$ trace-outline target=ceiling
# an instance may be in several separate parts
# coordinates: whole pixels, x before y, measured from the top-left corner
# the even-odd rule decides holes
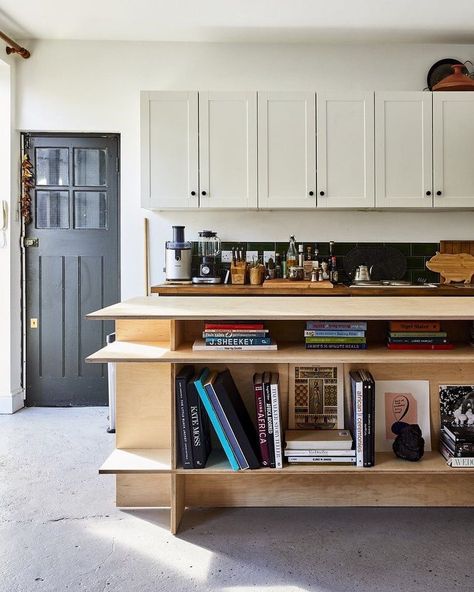
[[[276,42],[391,42],[474,43],[474,0],[355,0],[79,0],[0,0],[0,28],[18,39],[44,39],[154,41]]]

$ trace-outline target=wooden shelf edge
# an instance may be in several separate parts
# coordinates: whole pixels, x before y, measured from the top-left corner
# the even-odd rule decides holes
[[[171,453],[170,449],[115,449],[109,456],[99,469],[99,474],[125,474],[164,473],[171,473]]]

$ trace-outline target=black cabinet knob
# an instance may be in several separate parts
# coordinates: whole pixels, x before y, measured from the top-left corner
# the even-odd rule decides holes
[[[324,196],[325,194],[325,192],[324,191],[320,191],[319,194],[320,196]]]
[[[431,191],[427,190],[429,191],[426,191],[426,195],[429,196],[431,196]]]
[[[314,195],[314,191],[309,191],[309,196],[313,196]]]
[[[196,192],[195,191],[191,191],[191,196],[195,196],[196,194]]]
[[[205,196],[207,195],[206,191],[202,191],[201,193],[204,197]]]
[[[437,191],[436,194],[437,196],[441,196],[442,194],[442,192],[441,191]]]

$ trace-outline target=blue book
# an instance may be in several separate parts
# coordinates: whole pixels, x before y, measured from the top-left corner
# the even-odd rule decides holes
[[[235,455],[231,447],[223,429],[219,419],[209,397],[206,387],[209,383],[210,385],[217,375],[217,372],[209,373],[209,369],[205,368],[198,379],[194,383],[214,429],[219,440],[230,463],[232,470],[236,471],[240,468]]]
[[[367,322],[363,321],[306,321],[306,329],[310,330],[367,330]]]
[[[206,345],[211,346],[244,346],[267,345],[272,345],[272,340],[268,337],[253,338],[255,337],[241,337],[237,338],[233,337],[206,337],[205,341]]]

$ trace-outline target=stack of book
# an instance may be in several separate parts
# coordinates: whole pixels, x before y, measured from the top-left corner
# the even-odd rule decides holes
[[[474,467],[474,430],[469,431],[461,427],[445,427],[441,430],[440,439],[440,451],[451,467]]]
[[[307,321],[304,333],[306,349],[367,349],[366,335],[367,327],[367,322],[361,321]]]
[[[390,350],[445,350],[454,348],[453,344],[448,341],[447,333],[441,330],[440,321],[390,321],[387,346]]]
[[[202,338],[195,341],[193,347],[193,351],[212,350],[218,351],[229,350],[239,350],[256,351],[277,350],[277,345],[271,338],[269,334],[269,330],[265,328],[263,322],[251,321],[224,321],[220,322],[205,322]]]
[[[205,368],[195,380],[194,384],[200,397],[201,402],[208,416],[219,441],[233,470],[255,469],[260,467],[259,452],[255,427],[231,375],[228,369],[218,372]]]
[[[450,466],[455,467],[474,467],[474,384],[458,384],[456,385],[439,385],[440,411],[441,420],[440,451]]]
[[[259,453],[259,459],[261,466],[281,469],[283,466],[281,412],[279,397],[279,377],[278,373],[273,372],[255,373],[253,378]]]
[[[359,467],[370,467],[375,465],[375,382],[372,376],[368,371],[362,369],[350,372],[351,388],[351,413],[350,413],[352,432],[354,437],[355,447],[356,465]]]
[[[305,463],[320,464],[332,464],[336,463],[351,464],[355,464],[355,456],[356,452],[353,448],[353,439],[349,430],[286,430],[285,437],[286,444],[284,453],[287,458],[288,463],[293,464]]]

